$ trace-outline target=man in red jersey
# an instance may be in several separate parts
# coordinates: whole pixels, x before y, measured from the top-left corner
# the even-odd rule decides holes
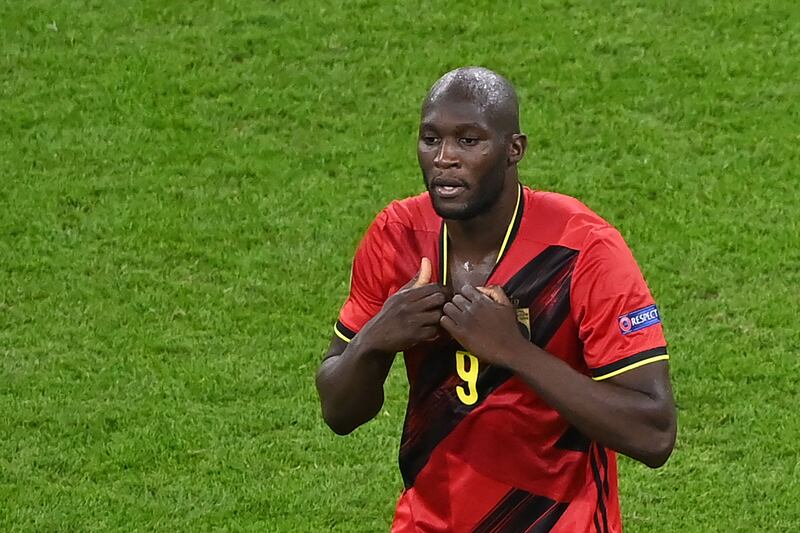
[[[517,94],[504,78],[486,69],[470,67],[451,71],[435,83],[423,103],[419,133],[418,156],[427,193],[390,204],[373,222],[355,254],[350,294],[341,311],[332,342],[316,378],[325,420],[336,433],[347,434],[376,415],[383,404],[383,384],[397,352],[404,352],[409,383],[409,399],[400,450],[400,465],[405,487],[399,499],[392,529],[397,532],[614,532],[622,530],[617,484],[616,451],[656,468],[671,454],[676,434],[676,418],[668,371],[668,356],[657,307],[631,253],[618,231],[578,201],[563,195],[532,190],[519,184],[517,165],[524,156],[528,140],[519,130]]]

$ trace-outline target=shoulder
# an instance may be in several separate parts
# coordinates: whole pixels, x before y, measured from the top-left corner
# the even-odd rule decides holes
[[[537,240],[545,241],[548,245],[559,245],[579,251],[589,246],[596,240],[615,239],[619,234],[613,226],[579,200],[570,196],[553,192],[531,190],[526,188],[526,213],[528,233],[535,236]]]
[[[356,254],[355,264],[366,265],[371,269],[370,276],[381,281],[384,296],[391,294],[407,282],[418,269],[421,257],[436,258],[442,221],[436,214],[427,193],[404,199],[393,201],[377,215],[363,239]]]
[[[386,234],[390,234],[426,232],[439,233],[442,221],[434,211],[428,192],[426,192],[412,197],[393,201],[377,215],[370,230]]]
[[[382,212],[387,223],[398,224],[413,229],[427,229],[434,226],[437,230],[442,220],[436,214],[433,208],[429,193],[425,192],[415,196],[391,202]]]

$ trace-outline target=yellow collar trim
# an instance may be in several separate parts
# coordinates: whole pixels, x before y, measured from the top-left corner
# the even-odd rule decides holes
[[[509,240],[518,214],[521,201],[522,189],[521,183],[518,187],[518,191],[516,203],[514,211],[510,221],[496,259],[495,265],[500,261],[509,243]],[[447,228],[446,223],[443,226],[443,248],[442,246],[443,277],[442,284],[447,285],[448,261],[448,241]]]

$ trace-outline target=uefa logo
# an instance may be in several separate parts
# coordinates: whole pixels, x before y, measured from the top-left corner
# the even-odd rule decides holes
[[[623,316],[619,318],[619,324],[620,330],[624,333],[625,333],[629,332],[632,328],[631,319],[627,316]]]

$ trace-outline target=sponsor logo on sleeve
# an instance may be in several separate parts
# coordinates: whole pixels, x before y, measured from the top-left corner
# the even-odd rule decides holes
[[[622,315],[618,318],[618,322],[621,333],[625,335],[638,331],[661,322],[658,310],[656,305],[653,305]]]

